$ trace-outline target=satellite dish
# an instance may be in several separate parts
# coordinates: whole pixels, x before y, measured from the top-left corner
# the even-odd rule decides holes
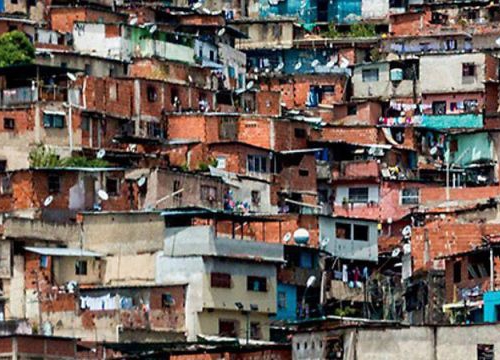
[[[283,241],[284,243],[288,243],[292,238],[292,236],[291,232],[287,232],[283,237]]]
[[[193,11],[194,10],[196,10],[202,7],[203,4],[200,2],[198,2],[196,3],[192,6]]]
[[[276,68],[276,71],[281,71],[284,67],[284,63],[281,62],[281,64],[280,62]]]
[[[323,237],[320,243],[320,247],[323,248],[325,248],[328,244],[330,242],[330,238],[326,237]]]
[[[109,195],[108,194],[105,190],[101,189],[97,192],[99,198],[104,201],[108,200],[109,199]]]
[[[46,197],[43,203],[43,204],[46,208],[48,206],[53,202],[54,198],[52,195],[48,195],[50,196]]]
[[[146,182],[146,178],[147,177],[143,176],[139,178],[137,182],[137,185],[140,187],[144,186],[144,185]]]
[[[412,229],[410,225],[405,226],[402,230],[402,235],[405,237],[410,237],[412,232]]]
[[[69,79],[69,80],[74,81],[78,80],[77,79],[75,75],[75,74],[69,72],[66,74]]]
[[[226,29],[224,28],[220,28],[222,29],[218,30],[217,35],[220,36],[224,35],[226,31]]]
[[[319,63],[319,60],[316,59],[312,61],[311,65],[312,67],[316,67]]]
[[[398,257],[400,255],[401,251],[401,249],[400,248],[396,248],[392,251],[391,256],[394,257]]]
[[[437,154],[438,148],[436,147],[432,147],[430,150],[430,154],[433,156]]]
[[[299,70],[302,66],[302,64],[300,61],[296,63],[294,68],[295,70]]]
[[[153,34],[158,29],[157,25],[152,25],[149,30],[150,34]]]
[[[132,26],[137,24],[138,23],[138,19],[137,17],[133,17],[129,22],[129,25],[133,25]]]
[[[307,279],[306,286],[308,288],[309,288],[313,286],[316,281],[316,277],[315,276],[311,276]]]
[[[101,149],[97,152],[96,157],[96,158],[101,159],[106,155],[106,153],[105,149]]]
[[[248,82],[246,86],[246,89],[249,90],[252,88],[253,88],[254,84],[254,80],[253,82],[252,80]]]
[[[302,228],[298,228],[293,234],[293,237],[296,244],[300,245],[304,245],[308,243],[310,237],[309,233],[306,229]]]

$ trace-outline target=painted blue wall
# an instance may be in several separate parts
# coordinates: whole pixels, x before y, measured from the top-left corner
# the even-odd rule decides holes
[[[0,12],[4,12],[5,8],[4,10],[4,0],[0,0]]]
[[[287,284],[278,283],[277,288],[277,304],[278,304],[276,317],[274,318],[277,320],[295,320],[297,316],[297,290],[296,286]],[[280,293],[284,293],[286,297],[286,304],[285,308],[279,308],[279,301]]]
[[[484,316],[484,322],[497,322],[498,316],[496,306],[499,305],[500,307],[500,291],[493,291],[491,292],[487,292],[483,294],[484,308],[483,306]]]
[[[447,114],[445,115],[422,115],[422,127],[438,129],[461,128],[483,128],[483,114]]]

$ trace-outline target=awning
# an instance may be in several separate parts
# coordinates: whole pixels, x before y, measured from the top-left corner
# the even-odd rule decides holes
[[[24,247],[24,249],[30,252],[35,253],[42,255],[49,256],[74,257],[103,257],[102,254],[86,250],[75,248],[59,248],[37,247]]]
[[[307,148],[309,149],[304,149],[286,150],[279,152],[284,155],[292,154],[307,153],[311,153],[318,152],[324,150],[321,148]]]
[[[465,307],[469,308],[473,308],[482,307],[484,303],[482,300],[478,300],[480,301],[467,301],[464,303],[463,301],[455,303],[444,304],[443,307],[443,311],[458,309],[465,308]]]
[[[67,114],[63,111],[51,110],[43,110],[43,113],[49,115],[55,115],[64,116]]]

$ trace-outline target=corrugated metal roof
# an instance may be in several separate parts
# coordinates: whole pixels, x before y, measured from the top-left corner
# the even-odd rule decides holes
[[[74,248],[60,248],[38,247],[24,247],[25,250],[42,255],[51,256],[56,256],[79,257],[102,257],[102,254],[86,250]]]

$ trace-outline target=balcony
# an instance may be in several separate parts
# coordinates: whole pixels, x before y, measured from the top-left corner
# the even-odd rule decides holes
[[[343,161],[334,163],[332,169],[332,180],[351,180],[355,179],[378,178],[379,176],[379,165],[376,160],[354,160],[352,161]]]
[[[1,95],[1,105],[5,107],[29,104],[39,101],[50,101],[63,102],[67,100],[67,88],[63,88],[56,86],[44,86],[34,90],[32,87],[22,87],[2,90]]]
[[[365,299],[365,293],[363,287],[359,288],[350,288],[347,283],[345,283],[339,280],[331,280],[326,295],[328,299],[333,299],[345,301],[350,301],[359,302],[370,301],[369,299]],[[369,295],[366,296],[369,297]]]

